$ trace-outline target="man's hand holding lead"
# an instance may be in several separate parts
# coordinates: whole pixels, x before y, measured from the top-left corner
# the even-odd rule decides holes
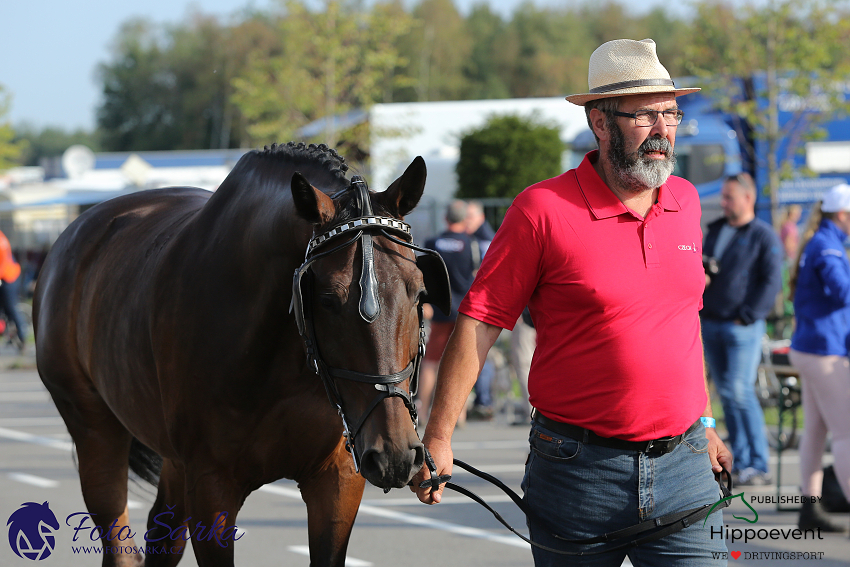
[[[431,440],[426,437],[424,442],[427,449],[430,453],[436,465],[436,475],[440,476],[452,474],[453,454],[450,443],[437,440]],[[430,484],[424,488],[420,488],[421,483],[430,479],[431,473],[426,465],[423,465],[419,472],[411,481],[411,491],[415,492],[420,501],[428,505],[440,503],[445,485],[440,485],[439,490],[433,492]]]
[[[721,466],[728,471],[732,471],[733,457],[731,453],[717,434],[714,428],[706,428],[706,435],[708,442],[708,452],[714,472],[721,472]]]

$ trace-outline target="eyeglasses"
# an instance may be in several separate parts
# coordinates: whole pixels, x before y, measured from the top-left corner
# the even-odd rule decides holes
[[[631,118],[635,119],[635,125],[639,127],[649,127],[656,124],[659,114],[663,115],[665,122],[667,126],[675,127],[681,123],[684,115],[683,111],[679,109],[671,109],[660,112],[653,110],[641,110],[634,113],[628,113],[617,111],[612,112],[616,116]]]

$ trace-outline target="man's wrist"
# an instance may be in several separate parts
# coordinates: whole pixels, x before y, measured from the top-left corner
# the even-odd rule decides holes
[[[704,416],[700,418],[700,420],[705,428],[716,428],[716,420],[712,417],[708,417]]]

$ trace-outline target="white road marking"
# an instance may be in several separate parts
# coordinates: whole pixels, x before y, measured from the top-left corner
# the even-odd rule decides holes
[[[61,417],[20,417],[18,418],[0,418],[0,427],[28,427],[51,426],[60,426],[64,428],[65,424]]]
[[[513,464],[489,464],[483,467],[487,473],[524,473],[525,469],[525,465],[521,463],[517,463]],[[454,465],[452,472],[453,476],[467,475],[472,474],[461,468]]]
[[[370,506],[387,507],[410,506],[422,506],[422,503],[410,492],[410,497],[406,498],[392,497],[363,500],[362,503]],[[446,495],[445,493],[439,505],[455,505],[468,504],[479,505],[465,496],[459,495],[460,496]],[[506,503],[513,502],[509,496],[502,494],[488,496],[479,494],[480,497],[488,503]]]
[[[0,437],[44,446],[60,450],[69,451],[73,449],[73,443],[69,441],[49,438],[6,428],[0,426]]]
[[[478,529],[445,522],[436,522],[430,519],[410,514],[379,509],[383,506],[395,506],[406,505],[407,499],[383,499],[362,501],[359,513],[392,519],[406,523],[445,531],[459,535],[496,542],[511,546],[529,549],[529,545],[518,538],[497,535]],[[36,435],[0,427],[0,437],[35,444],[66,451],[74,448],[71,442]],[[488,441],[486,442],[461,442],[453,443],[453,450],[472,450],[523,449],[527,447],[527,441]],[[34,426],[43,425],[62,425],[62,418],[9,418],[0,420],[0,425]],[[276,494],[289,498],[301,500],[301,495],[299,490],[276,485],[266,485],[259,488],[260,491]],[[20,473],[10,473],[9,476],[18,481],[48,487],[56,486],[58,482]],[[506,464],[486,466],[488,472],[524,472],[524,466],[519,464]],[[351,558],[346,558],[346,567],[368,567],[373,563]],[[510,502],[510,497],[498,495],[484,498],[490,503]],[[306,546],[289,546],[290,551],[308,556],[310,549]],[[783,455],[783,465],[799,463],[799,455]],[[459,499],[446,497],[441,504],[459,504],[465,502]],[[790,493],[798,491],[798,486],[782,486],[780,491]],[[143,508],[144,504],[131,500],[127,502],[129,508]],[[746,487],[754,492],[763,489],[775,490],[774,485],[763,487]],[[455,468],[452,474],[459,475],[470,474],[459,468]],[[633,567],[627,557],[621,567]],[[777,456],[770,456],[771,464],[777,464]],[[420,503],[412,501],[413,506]],[[26,476],[29,480],[21,479]],[[471,504],[475,502],[465,500]]]
[[[530,550],[530,545],[514,536],[499,536],[477,529],[434,520],[408,514],[379,509],[361,503],[359,513],[384,517],[390,519],[421,526],[446,531],[460,535],[492,541]],[[290,498],[301,499],[300,490],[275,485],[264,485],[258,490]],[[346,558],[346,567],[368,566],[372,564],[351,558]],[[309,546],[289,546],[289,550],[298,553],[309,556]],[[629,559],[626,558],[620,567],[633,567]]]
[[[373,563],[366,561],[349,557],[346,557],[345,563],[346,567],[369,567],[373,565]],[[289,550],[295,553],[309,557],[309,546],[297,545],[295,546],[288,546]]]
[[[133,500],[128,499],[127,503],[127,507],[130,509],[138,509],[145,508],[145,504],[141,502]]]
[[[45,387],[39,382],[35,382],[28,380],[27,381],[13,382],[9,382],[5,381],[0,384],[0,398],[4,392],[21,391],[46,391]]]
[[[14,402],[29,402],[36,401],[43,402],[51,400],[50,394],[45,390],[36,390],[26,391],[4,392],[0,393],[0,401],[5,403]]]
[[[64,425],[62,419],[58,417],[44,417],[42,418],[8,418],[0,419],[0,437],[38,444],[64,450],[72,446],[70,442],[63,442],[10,429],[5,426],[13,426],[24,427],[31,426]],[[527,441],[504,441],[470,442],[461,442],[453,443],[452,447],[454,451],[465,450],[527,448]],[[487,465],[487,472],[524,472],[524,464]],[[783,464],[798,464],[800,459],[798,454],[783,455]],[[470,474],[456,466],[452,472],[456,475]],[[831,464],[834,459],[831,455],[824,455],[824,464]],[[769,460],[770,464],[776,465],[778,461],[777,455],[770,455]]]
[[[53,488],[59,485],[59,482],[54,480],[41,477],[25,473],[13,472],[8,473],[8,477],[19,482],[43,488]]]
[[[503,536],[493,534],[487,531],[406,513],[388,510],[373,506],[361,504],[358,513],[386,518],[391,520],[433,529],[437,529],[458,535],[491,541],[515,547],[530,549],[529,545],[515,536]],[[276,485],[264,485],[258,489],[261,491],[301,500],[301,495],[299,490]]]

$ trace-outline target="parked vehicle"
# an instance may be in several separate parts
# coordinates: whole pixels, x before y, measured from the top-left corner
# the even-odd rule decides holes
[[[771,222],[770,199],[768,192],[767,142],[754,135],[754,127],[741,117],[720,111],[714,102],[704,91],[679,98],[678,103],[686,115],[677,132],[676,149],[678,161],[674,174],[686,178],[697,187],[701,198],[704,225],[720,216],[719,197],[721,185],[726,176],[748,171],[753,177],[759,189],[756,208],[759,217]],[[819,141],[806,141],[802,135],[805,128],[797,128],[793,134],[783,139],[776,150],[779,161],[789,160],[797,174],[794,178],[782,181],[778,194],[780,207],[792,204],[810,205],[818,200],[822,192],[837,184],[850,182],[850,118],[828,108],[824,100],[815,93],[806,98],[787,92],[781,92],[777,100],[779,129],[799,121],[804,122],[823,112],[833,112],[829,119],[819,125],[826,136]],[[767,101],[764,96],[766,80],[764,73],[733,83],[741,97],[758,100],[758,107],[767,111]],[[582,154],[597,146],[590,130],[585,130],[573,140],[573,151]],[[846,98],[850,101],[850,81],[844,85]]]

